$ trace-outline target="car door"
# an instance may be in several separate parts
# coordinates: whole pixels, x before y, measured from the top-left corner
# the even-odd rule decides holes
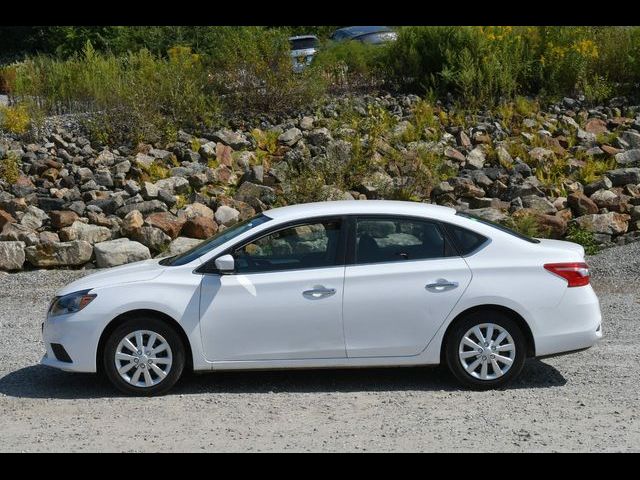
[[[208,275],[203,278],[201,293],[201,333],[207,359],[213,361],[255,360],[283,360],[333,358],[346,357],[342,319],[345,239],[342,218],[329,218],[285,226],[235,248],[232,252],[236,267],[235,273],[227,275]]]
[[[348,357],[414,356],[422,352],[458,301],[471,279],[471,272],[464,260],[455,253],[438,223],[421,219],[397,217],[359,217],[352,220],[344,288],[343,314],[346,346]]]

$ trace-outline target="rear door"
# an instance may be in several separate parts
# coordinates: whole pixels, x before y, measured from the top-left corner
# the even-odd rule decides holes
[[[413,356],[422,352],[463,294],[471,279],[471,272],[466,263],[453,249],[437,222],[406,217],[365,216],[352,219],[349,238],[350,246],[345,274],[343,312],[347,357]]]

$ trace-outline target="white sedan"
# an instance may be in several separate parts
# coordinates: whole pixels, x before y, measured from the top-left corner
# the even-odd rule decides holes
[[[591,284],[582,246],[564,241],[532,239],[449,208],[419,203],[387,201],[346,201],[296,205],[270,210],[224,230],[186,253],[161,260],[149,260],[107,270],[82,278],[59,291],[52,302],[42,329],[46,351],[41,363],[72,372],[104,372],[115,386],[129,394],[154,395],[167,392],[187,369],[195,371],[298,368],[430,365],[444,363],[464,386],[481,389],[501,386],[518,376],[527,357],[540,357],[592,347],[602,336],[600,306]]]

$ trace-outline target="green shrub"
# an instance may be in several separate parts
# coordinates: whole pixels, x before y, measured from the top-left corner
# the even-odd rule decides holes
[[[16,155],[10,154],[5,158],[0,160],[0,178],[10,184],[14,184],[18,179],[20,177],[21,173],[20,161]]]
[[[600,249],[600,247],[596,241],[592,232],[585,230],[574,224],[570,224],[567,231],[565,239],[572,242],[577,243],[583,246],[587,255],[595,255]]]
[[[0,107],[0,128],[9,132],[17,134],[25,134],[28,130],[31,122],[29,114],[25,106],[19,104],[18,106]]]
[[[288,40],[285,32],[279,29],[269,29],[261,27],[221,27],[215,50],[210,52],[207,61],[212,84],[216,91],[220,93],[226,112],[231,115],[241,111],[243,115],[273,114],[282,115],[303,107],[310,106],[324,94],[324,85],[321,78],[313,74],[312,69],[306,69],[298,74],[293,71]]]

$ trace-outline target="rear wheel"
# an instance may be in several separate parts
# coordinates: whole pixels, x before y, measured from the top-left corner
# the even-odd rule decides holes
[[[114,386],[123,392],[131,395],[148,396],[165,394],[177,382],[181,375],[185,364],[185,348],[177,332],[168,324],[156,318],[150,317],[141,317],[134,319],[128,320],[114,330],[106,341],[103,358],[103,366],[108,378]]]
[[[513,319],[501,312],[492,310],[485,310],[471,313],[456,324],[448,337],[446,347],[446,360],[449,369],[462,384],[473,389],[490,389],[505,385],[515,378],[522,370],[526,357],[526,341],[521,329]]]

